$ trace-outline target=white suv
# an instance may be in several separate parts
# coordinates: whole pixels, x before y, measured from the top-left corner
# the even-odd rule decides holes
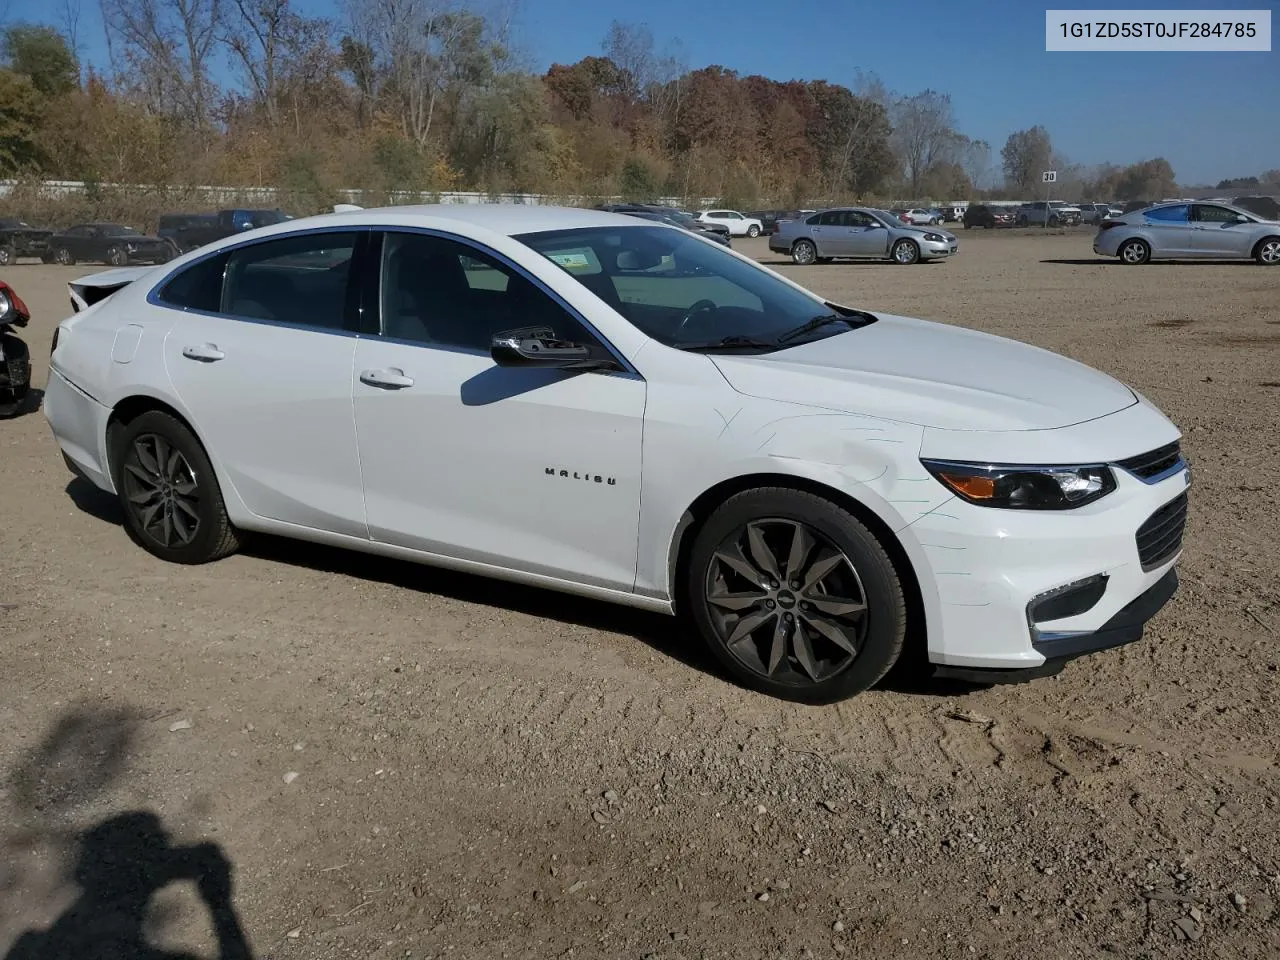
[[[717,223],[728,227],[731,236],[746,236],[752,238],[758,237],[763,231],[763,223],[758,219],[747,217],[738,211],[721,209],[704,211],[698,215],[697,219],[702,222]]]

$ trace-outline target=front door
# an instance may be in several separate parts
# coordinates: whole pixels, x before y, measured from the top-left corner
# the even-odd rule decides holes
[[[1248,257],[1252,255],[1252,235],[1253,223],[1249,221],[1240,221],[1236,212],[1224,206],[1209,204],[1195,204],[1193,208],[1192,235],[1196,255],[1204,257]]]
[[[177,317],[164,342],[167,372],[199,435],[245,505],[255,516],[367,539],[352,407],[352,367],[356,345],[353,311],[348,304],[347,286],[358,232],[301,235],[252,244],[196,264],[165,287],[159,296],[163,304],[188,309]]]
[[[847,211],[849,233],[847,242],[850,255],[860,257],[879,257],[887,254],[889,231],[882,223],[870,215],[859,211]]]
[[[383,241],[380,293],[381,336],[361,338],[356,347],[355,413],[369,529],[374,540],[461,559],[628,591],[635,585],[645,383],[636,374],[497,367],[488,352],[493,333],[519,327],[550,326],[558,337],[605,347],[564,307],[504,260],[458,240],[437,235],[388,232]]]

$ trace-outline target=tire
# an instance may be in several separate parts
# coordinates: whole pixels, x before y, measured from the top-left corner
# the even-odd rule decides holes
[[[14,248],[9,245],[0,245],[0,266],[11,266],[15,261],[17,256]]]
[[[75,258],[68,249],[64,247],[60,247],[55,250],[52,257],[54,263],[64,266],[74,266],[77,262]]]
[[[108,249],[106,256],[106,262],[111,265],[118,267],[127,265],[128,258],[125,252],[119,247],[112,247]]]
[[[695,535],[684,579],[684,599],[704,640],[732,677],[743,685],[781,699],[807,703],[831,703],[869,689],[889,671],[902,653],[907,623],[905,597],[900,578],[882,544],[858,519],[823,497],[790,489],[773,487],[744,491],[723,502]],[[789,576],[774,578],[763,559],[771,559],[773,572]],[[792,564],[797,566],[798,577],[789,579]]]
[[[1144,240],[1134,238],[1123,242],[1119,248],[1117,254],[1121,262],[1127,265],[1140,265],[1148,263],[1151,258],[1151,248]]]
[[[913,240],[903,238],[895,242],[891,248],[890,255],[892,262],[899,265],[911,265],[920,261],[920,248]]]
[[[756,238],[760,235],[761,231],[759,227],[753,224],[748,227],[747,236],[752,239]]]
[[[184,424],[168,413],[154,410],[142,414],[113,431],[111,454],[115,483],[128,531],[137,544],[163,560],[184,564],[199,564],[217,560],[238,550],[244,537],[230,522],[211,463],[199,441]]]
[[[1273,266],[1280,265],[1280,236],[1269,236],[1262,239],[1255,247],[1253,254],[1255,259],[1260,265]]]
[[[1056,227],[1061,225],[1061,221],[1057,216],[1053,216],[1048,219],[1048,227]]]
[[[793,262],[800,265],[810,265],[818,261],[816,247],[812,241],[808,240],[800,240],[793,244],[791,251]]]

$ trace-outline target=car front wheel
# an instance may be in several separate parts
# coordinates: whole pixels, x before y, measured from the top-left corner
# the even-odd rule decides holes
[[[1266,237],[1256,245],[1254,256],[1257,262],[1263,265],[1280,265],[1280,236]]]
[[[760,488],[731,496],[710,516],[695,538],[687,570],[686,596],[692,615],[712,652],[736,680],[749,687],[785,700],[829,704],[870,688],[890,670],[903,650],[907,618],[904,592],[891,560],[878,539],[851,514],[818,495],[784,488]]]
[[[902,265],[909,265],[917,262],[920,257],[920,249],[914,241],[907,239],[901,239],[894,244],[891,251],[892,262]]]
[[[236,551],[241,543],[241,534],[230,522],[211,463],[199,441],[183,423],[166,412],[152,410],[142,414],[115,430],[112,439],[112,458],[117,489],[129,533],[139,545],[161,559],[181,564],[197,564],[213,561]]]
[[[63,247],[57,249],[53,255],[54,262],[60,265],[67,266],[75,265],[76,259],[67,248]]]

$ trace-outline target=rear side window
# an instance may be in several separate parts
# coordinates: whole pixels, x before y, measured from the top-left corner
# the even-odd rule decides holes
[[[295,235],[236,248],[228,256],[222,291],[221,313],[239,317],[336,330],[344,328],[349,275],[358,233],[342,232]]]
[[[1189,206],[1184,204],[1147,210],[1144,215],[1146,219],[1161,222],[1187,222],[1189,218]]]
[[[202,260],[188,267],[166,282],[159,292],[157,297],[160,302],[167,306],[212,313],[220,310],[223,278],[227,259],[226,253]]]

